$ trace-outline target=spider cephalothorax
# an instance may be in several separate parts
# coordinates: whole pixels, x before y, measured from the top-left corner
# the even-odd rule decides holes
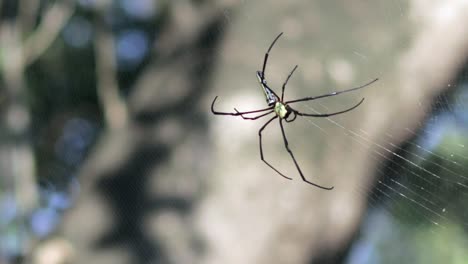
[[[263,109],[241,112],[234,108],[235,112],[220,112],[214,110],[214,106],[217,99],[217,95],[214,99],[211,105],[211,110],[214,115],[223,115],[240,116],[246,120],[254,120],[274,113],[275,115],[266,122],[258,131],[259,139],[260,156],[262,161],[272,169],[285,178],[290,180],[293,179],[280,172],[264,159],[262,144],[262,132],[273,120],[278,118],[286,150],[288,151],[303,181],[322,189],[329,190],[333,189],[333,187],[325,187],[309,181],[305,178],[289,146],[283,126],[282,121],[291,122],[295,120],[297,116],[316,117],[326,117],[341,114],[352,110],[359,106],[364,101],[363,97],[358,103],[351,107],[341,111],[325,114],[313,114],[303,113],[296,110],[289,106],[289,104],[300,102],[309,101],[321,98],[333,96],[363,88],[373,83],[378,80],[377,78],[361,86],[341,91],[333,92],[328,94],[312,97],[307,97],[288,101],[284,101],[284,94],[285,88],[290,78],[298,66],[296,65],[289,74],[282,86],[281,98],[268,86],[265,76],[265,70],[269,54],[275,43],[283,33],[280,33],[274,40],[265,54],[262,71],[257,71],[257,77],[260,85],[265,96],[268,107]],[[253,117],[244,116],[256,113],[263,113]]]

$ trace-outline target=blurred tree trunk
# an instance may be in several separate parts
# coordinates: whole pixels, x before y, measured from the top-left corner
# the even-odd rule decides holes
[[[39,1],[22,1],[0,1],[0,62],[0,81],[3,86],[1,92],[2,119],[3,123],[0,145],[0,166],[2,178],[0,180],[0,194],[7,196],[14,193],[15,201],[17,207],[15,232],[16,238],[16,250],[21,254],[27,252],[33,243],[24,230],[25,223],[33,210],[38,206],[39,196],[37,185],[36,164],[33,144],[31,138],[32,130],[31,126],[32,118],[28,95],[26,71],[44,51],[48,49],[73,12],[75,6],[68,1],[60,1],[44,4],[41,10]]]
[[[128,109],[129,118],[127,122],[114,121],[122,111],[112,111],[115,101],[115,87],[105,87],[117,84],[113,80],[112,60],[105,57],[113,54],[104,43],[96,43],[96,56],[99,74],[100,101],[110,125],[80,171],[81,193],[77,206],[67,214],[64,220],[61,233],[73,243],[75,253],[73,263],[190,263],[196,258],[194,248],[197,242],[193,224],[189,223],[199,193],[202,175],[206,173],[206,164],[210,160],[200,161],[196,155],[207,155],[207,125],[206,106],[200,108],[207,89],[219,42],[224,31],[222,10],[230,7],[222,4],[193,4],[183,1],[171,2],[166,6],[162,5],[162,31],[158,32],[152,56],[158,58],[150,63],[137,82],[124,107]],[[101,39],[109,33],[101,27]],[[185,160],[179,160],[181,155],[185,156]]]
[[[414,129],[429,109],[432,98],[444,89],[466,58],[468,44],[466,27],[449,25],[465,25],[467,6],[455,1],[438,2],[412,1],[408,7],[344,1],[336,1],[319,4],[308,1],[274,2],[243,1],[234,8],[220,4],[192,4],[175,1],[169,5],[166,24],[154,50],[158,56],[138,82],[128,101],[130,121],[125,127],[106,131],[81,171],[82,191],[79,203],[68,213],[61,232],[74,243],[76,253],[75,263],[304,263],[311,262],[336,263],[342,260],[349,247],[365,208],[367,193],[373,185],[375,162],[369,158],[376,145],[372,144],[364,151],[338,127],[326,128],[327,134],[305,132],[298,126],[285,127],[289,137],[297,142],[292,146],[307,177],[317,183],[336,186],[333,191],[323,191],[304,184],[299,178],[283,146],[277,123],[271,125],[264,142],[266,158],[276,162],[294,178],[290,183],[266,167],[259,159],[257,130],[263,122],[248,122],[234,118],[214,116],[209,113],[209,106],[215,94],[220,95],[217,107],[229,112],[234,107],[244,110],[264,107],[254,74],[260,68],[266,48],[280,31],[286,32],[272,52],[267,70],[268,81],[277,90],[295,63],[300,68],[291,81],[286,94],[290,98],[339,90],[361,84],[377,76],[381,81],[359,93],[367,98],[360,108],[338,120],[350,131],[365,130],[369,140],[379,145],[386,132],[393,135],[395,145],[409,136],[404,128]],[[326,101],[327,108],[335,109],[352,104],[358,95],[342,98]],[[440,9],[451,10],[450,16],[440,16]],[[356,196],[356,187],[363,192],[362,196]],[[297,120],[307,124],[306,130],[312,126],[306,120]],[[217,50],[221,38],[224,44]],[[210,82],[211,71],[215,81]]]

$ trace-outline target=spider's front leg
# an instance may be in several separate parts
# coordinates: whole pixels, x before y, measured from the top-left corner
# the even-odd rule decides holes
[[[237,116],[241,116],[247,114],[262,112],[267,111],[272,109],[272,107],[270,107],[263,109],[250,111],[240,112],[235,109],[236,112],[222,112],[214,110],[214,106],[218,96],[216,96],[213,101],[211,105],[211,112],[216,115],[226,115]]]
[[[344,110],[339,111],[331,113],[321,114],[313,114],[303,113],[296,110],[293,110],[294,113],[301,116],[318,117],[327,117],[342,114],[351,111],[361,105],[364,100],[364,98],[362,98],[358,103],[351,107]],[[290,120],[289,122],[291,122]]]
[[[328,94],[317,96],[301,98],[301,99],[290,100],[285,102],[287,104],[301,102],[314,100],[327,97],[335,96],[341,94],[346,93],[364,88],[379,80],[380,79],[376,78],[371,81],[363,85],[353,88],[345,90],[340,91],[336,91]]]

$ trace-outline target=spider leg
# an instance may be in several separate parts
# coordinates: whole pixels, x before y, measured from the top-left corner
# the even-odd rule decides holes
[[[282,87],[282,90],[281,101],[285,100],[284,99],[284,94],[285,88],[290,78],[296,69],[297,69],[298,65],[296,65],[290,73],[287,78]]]
[[[269,124],[275,119],[279,117],[276,115],[269,120],[262,126],[258,132],[259,138],[259,142],[260,156],[262,161],[272,169],[278,173],[280,175],[285,178],[289,180],[292,180],[292,178],[286,176],[280,172],[264,159],[263,151],[262,146],[262,136],[261,134],[262,132],[266,127]]]
[[[274,40],[271,44],[269,48],[265,54],[264,61],[262,69],[262,76],[264,80],[265,77],[265,70],[269,54],[269,53],[276,42],[283,33],[282,31]]]
[[[235,107],[234,110],[238,113],[240,113],[240,116],[245,120],[255,120],[262,117],[270,114],[274,112],[274,110],[272,110],[266,113],[253,117],[246,117],[242,114],[244,113],[239,112]]]
[[[348,92],[350,92],[356,90],[361,89],[377,81],[379,79],[377,78],[365,84],[358,87],[353,88],[341,91],[338,91],[323,95],[312,97],[307,97],[299,99],[287,101],[284,103],[287,104],[299,102],[314,100],[321,98],[333,96]]]
[[[291,114],[292,112],[293,116],[291,120],[290,118],[289,121],[286,117],[284,120],[289,123],[294,121],[297,117],[297,111],[293,110],[292,111]]]
[[[331,113],[323,114],[312,114],[302,113],[296,110],[293,110],[294,113],[301,116],[319,117],[327,117],[344,113],[348,112],[356,108],[360,105],[361,105],[364,100],[364,98],[362,98],[360,102],[353,106],[347,109],[340,111]],[[291,122],[290,120],[289,122]]]
[[[213,101],[211,105],[211,112],[216,115],[226,115],[237,116],[241,116],[245,114],[248,114],[262,112],[273,109],[273,107],[269,107],[264,109],[256,110],[251,111],[239,112],[236,110],[237,112],[234,113],[230,112],[221,112],[214,110],[214,106],[216,99],[217,101],[218,96],[216,96]]]
[[[288,141],[286,137],[282,122],[282,119],[280,119],[279,122],[282,134],[284,141],[285,147],[288,152],[293,160],[296,167],[303,181],[312,185],[319,188],[326,190],[331,190],[335,187],[325,187],[314,183],[307,180],[304,176],[289,146]]]

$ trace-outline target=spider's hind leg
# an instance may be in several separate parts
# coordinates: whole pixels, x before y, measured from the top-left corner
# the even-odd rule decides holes
[[[266,113],[258,115],[259,116],[249,117],[245,117],[244,114],[246,113],[243,113],[239,112],[235,107],[234,109],[236,112],[237,113],[245,120],[255,120],[259,118],[263,117],[270,114],[274,112],[274,110],[272,110]]]
[[[262,132],[266,127],[269,124],[275,119],[279,117],[275,115],[274,117],[273,117],[269,120],[262,126],[258,132],[259,138],[259,142],[260,156],[262,161],[272,169],[278,173],[280,175],[285,178],[289,180],[292,180],[292,178],[286,176],[280,172],[264,159],[262,144]]]
[[[335,187],[325,187],[314,183],[307,180],[304,176],[289,146],[288,141],[285,134],[282,122],[282,119],[280,119],[279,122],[282,134],[284,141],[285,147],[288,152],[293,160],[294,163],[303,181],[305,182],[321,189],[327,190],[331,190]]]

